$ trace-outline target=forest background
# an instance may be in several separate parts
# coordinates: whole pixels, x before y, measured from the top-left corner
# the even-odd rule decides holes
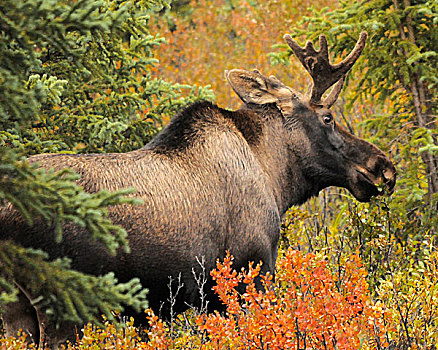
[[[357,203],[348,192],[331,187],[304,206],[292,208],[284,219],[276,281],[266,294],[255,291],[251,283],[258,270],[254,267],[245,273],[233,274],[231,257],[217,265],[217,291],[227,306],[225,315],[206,315],[200,309],[176,316],[166,324],[150,313],[150,329],[138,331],[128,321],[122,328],[110,310],[120,310],[124,303],[140,309],[147,307],[147,298],[136,280],[121,285],[111,274],[99,277],[86,276],[70,269],[68,259],[48,261],[44,252],[21,248],[8,241],[0,245],[0,305],[14,300],[17,292],[13,279],[40,296],[35,303],[57,321],[94,322],[84,329],[85,337],[70,348],[110,348],[210,348],[433,349],[438,345],[438,269],[437,252],[438,148],[437,135],[438,3],[434,0],[381,0],[338,2],[222,0],[178,0],[170,4],[163,0],[114,1],[106,0],[3,0],[0,11],[0,202],[11,201],[30,223],[41,216],[58,230],[58,239],[62,239],[62,223],[70,221],[88,228],[91,235],[105,243],[113,252],[118,245],[127,246],[125,230],[112,225],[105,217],[105,206],[132,201],[125,197],[128,192],[85,194],[72,182],[77,176],[70,172],[54,173],[41,171],[23,161],[23,156],[46,152],[124,152],[141,147],[150,140],[181,107],[198,99],[209,99],[228,109],[240,105],[223,78],[223,71],[234,68],[257,69],[268,76],[272,74],[296,90],[303,91],[307,83],[306,75],[281,38],[287,32],[302,43],[326,33],[335,62],[352,48],[362,30],[368,31],[369,37],[365,51],[348,78],[343,94],[334,109],[337,119],[352,132],[371,141],[388,153],[397,167],[398,181],[395,193],[366,204]],[[26,348],[26,334],[14,339],[0,338],[0,347]],[[247,293],[239,297],[233,288],[240,278],[248,284]]]

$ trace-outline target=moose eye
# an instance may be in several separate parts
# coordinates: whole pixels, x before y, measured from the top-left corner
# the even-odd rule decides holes
[[[331,124],[333,121],[333,116],[330,114],[326,114],[328,115],[324,115],[323,120],[325,124]]]

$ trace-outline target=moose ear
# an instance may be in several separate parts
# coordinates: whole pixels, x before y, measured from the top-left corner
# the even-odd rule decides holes
[[[259,105],[277,102],[277,97],[270,91],[269,82],[259,73],[257,71],[253,72],[238,69],[234,69],[230,71],[225,71],[225,76],[233,89],[243,102],[250,103],[259,104]]]
[[[242,100],[244,103],[252,103],[262,105],[262,104],[275,103],[285,117],[293,111],[293,105],[295,101],[302,99],[300,95],[290,88],[285,85],[274,76],[266,77],[261,74],[258,70],[254,70],[251,72],[244,70],[234,69],[230,71],[225,71],[225,76],[233,89]]]

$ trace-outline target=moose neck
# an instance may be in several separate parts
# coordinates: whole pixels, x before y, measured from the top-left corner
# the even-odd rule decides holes
[[[228,128],[231,124],[234,133],[237,128],[265,173],[265,184],[270,190],[276,201],[279,212],[282,216],[292,205],[303,203],[313,195],[317,193],[311,180],[305,176],[303,156],[300,145],[301,139],[298,130],[296,140],[290,140],[290,132],[286,132],[284,117],[275,105],[247,105],[242,109],[235,111],[225,110],[208,102],[198,102],[186,108],[168,124],[166,128],[151,141],[144,149],[152,150],[156,153],[166,154],[171,157],[193,151],[192,146],[204,144],[195,141],[205,134],[205,130],[212,128],[216,133],[218,124]]]
[[[267,183],[275,197],[280,214],[283,215],[291,206],[303,203],[319,192],[318,184],[313,183],[306,175],[303,162],[303,157],[301,153],[299,137],[291,143],[290,136],[286,131],[284,123],[284,119],[281,114],[275,106],[269,106],[262,112],[264,120],[264,125],[262,135],[257,143],[251,146],[266,175]]]

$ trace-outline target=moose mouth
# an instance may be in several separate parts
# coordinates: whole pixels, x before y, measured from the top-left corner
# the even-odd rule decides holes
[[[381,195],[385,193],[389,195],[393,193],[395,184],[395,172],[390,169],[386,169],[382,171],[377,175],[368,169],[358,165],[355,167],[356,175],[356,180],[357,182],[352,190],[353,195],[360,201],[364,202],[368,202],[371,198],[371,197]]]

